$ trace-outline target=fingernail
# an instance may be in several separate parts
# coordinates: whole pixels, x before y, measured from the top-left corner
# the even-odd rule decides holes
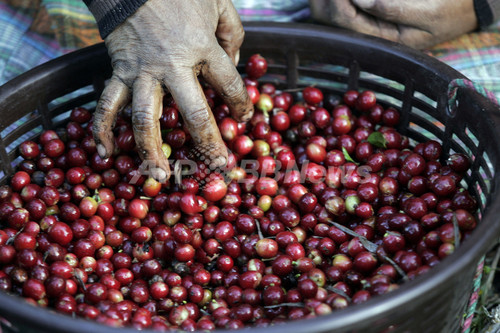
[[[101,158],[105,158],[106,156],[106,148],[101,144],[97,144],[97,151],[99,155]]]
[[[152,167],[151,172],[153,176],[156,180],[161,181],[165,180],[167,176],[167,174],[163,169],[159,168],[153,168]]]
[[[237,50],[234,58],[234,64],[237,65],[238,65],[238,64],[240,57],[240,52],[241,51]]]
[[[362,8],[371,8],[375,6],[376,0],[353,0],[356,5]]]
[[[244,122],[245,122],[249,121],[252,117],[254,112],[253,108],[251,109],[246,110],[242,117],[241,121]]]

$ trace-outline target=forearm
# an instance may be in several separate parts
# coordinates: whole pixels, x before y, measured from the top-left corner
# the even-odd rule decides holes
[[[100,34],[103,39],[127,18],[131,15],[143,4],[148,0],[83,0],[95,18],[97,22]]]
[[[474,0],[474,7],[478,21],[479,28],[485,28],[500,19],[500,0]]]

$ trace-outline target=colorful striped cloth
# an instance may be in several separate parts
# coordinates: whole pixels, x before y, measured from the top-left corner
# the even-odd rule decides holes
[[[33,67],[70,51],[102,41],[94,19],[82,0],[0,0],[0,85]],[[491,91],[500,99],[500,23],[486,30],[470,33],[448,42],[438,45],[426,52],[446,63],[462,73],[476,83]],[[300,21],[308,19],[310,14],[307,0],[232,0],[243,21]]]
[[[500,22],[488,29],[463,35],[453,40],[438,45],[427,51],[428,54],[437,58],[452,67],[466,76],[472,81],[482,86],[496,95],[497,99],[500,100]]]
[[[310,17],[309,3],[308,0],[233,0],[233,4],[237,9],[242,21],[268,21],[281,22],[300,21]]]
[[[94,19],[82,1],[76,0],[0,0],[0,85],[33,67],[70,51],[102,41],[97,31]]]

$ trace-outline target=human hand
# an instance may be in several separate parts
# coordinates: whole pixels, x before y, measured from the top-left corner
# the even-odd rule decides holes
[[[440,0],[319,0],[309,0],[313,18],[322,23],[334,25],[401,43],[419,49],[423,49],[459,36],[477,28],[477,21],[472,0],[460,0],[454,1]]]
[[[93,133],[100,157],[110,157],[114,149],[114,142],[112,130],[117,114],[132,100],[132,119],[134,134],[140,157],[154,167],[150,169],[152,176],[159,180],[165,180],[171,175],[168,161],[161,148],[161,136],[159,120],[162,112],[162,102],[166,89],[170,92],[177,105],[198,152],[208,159],[212,168],[226,165],[228,157],[227,150],[197,77],[199,74],[223,97],[236,121],[247,121],[252,117],[253,107],[244,84],[235,66],[238,61],[240,48],[244,35],[240,19],[230,0],[203,1],[189,0],[149,0],[104,40],[112,61],[113,73],[101,96],[95,111]]]

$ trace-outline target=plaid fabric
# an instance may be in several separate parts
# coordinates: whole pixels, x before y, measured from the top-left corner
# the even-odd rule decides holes
[[[310,17],[310,13],[308,0],[233,0],[233,4],[237,9],[241,17],[242,21],[270,21],[281,22],[300,21]]]
[[[94,44],[102,41],[96,28],[96,22],[93,16],[82,1],[68,0],[42,0],[42,4],[46,9],[52,24],[51,26],[56,36],[58,42],[61,48],[64,53],[86,46]]]
[[[70,51],[102,41],[97,30],[94,18],[82,1],[71,0],[0,0],[0,84],[4,83],[18,75],[36,66]]]
[[[102,41],[93,16],[81,0],[0,0],[0,85],[33,67],[70,51]],[[454,40],[438,45],[426,52],[435,57],[461,72],[473,81],[494,92],[500,100],[500,23],[487,29],[464,35]],[[232,0],[243,21],[299,21],[309,18],[308,0]],[[494,2],[500,2],[496,0],[488,0]]]
[[[437,58],[452,67],[466,76],[472,81],[476,82],[495,94],[498,100],[500,100],[500,22],[488,29],[463,35],[453,40],[438,45],[427,51],[428,54]]]
[[[27,8],[17,10],[14,8],[3,3],[0,3],[0,42],[0,83],[3,83],[37,65],[47,61],[62,54],[59,45],[54,39],[54,35],[50,33],[39,33],[30,29],[33,22],[33,8]]]

